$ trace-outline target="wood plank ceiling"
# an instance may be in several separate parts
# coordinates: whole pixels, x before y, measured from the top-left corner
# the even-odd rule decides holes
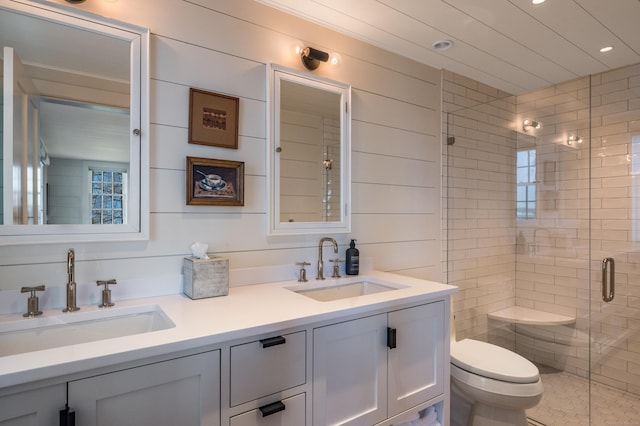
[[[265,4],[431,66],[452,71],[513,94],[520,94],[577,78],[640,62],[640,0],[548,0],[538,5],[529,0],[256,0]],[[443,51],[437,51],[431,46],[435,41],[447,39],[453,41],[453,47]],[[600,49],[606,46],[614,47],[610,52],[601,53]]]

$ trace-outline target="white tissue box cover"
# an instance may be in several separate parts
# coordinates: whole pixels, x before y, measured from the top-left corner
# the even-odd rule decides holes
[[[192,257],[184,258],[184,276],[183,293],[192,299],[196,299],[228,295],[229,289],[229,259],[221,257],[212,257],[208,259],[199,259]]]

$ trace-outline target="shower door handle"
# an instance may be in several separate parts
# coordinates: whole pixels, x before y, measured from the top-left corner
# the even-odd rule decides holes
[[[604,302],[609,302],[613,300],[615,293],[615,262],[613,258],[609,257],[603,259],[601,268],[602,270],[602,298]]]

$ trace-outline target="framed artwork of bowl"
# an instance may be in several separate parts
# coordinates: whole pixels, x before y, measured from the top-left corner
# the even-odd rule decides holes
[[[187,157],[186,162],[187,183],[186,188],[186,205],[192,205],[244,206],[244,162],[211,159],[198,157]]]

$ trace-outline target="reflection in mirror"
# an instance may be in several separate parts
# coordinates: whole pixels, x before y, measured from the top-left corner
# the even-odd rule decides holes
[[[280,149],[280,222],[315,222],[340,221],[340,94],[326,91],[296,83],[282,80],[280,87]]]
[[[0,42],[2,65],[3,118],[2,127],[2,175],[0,221],[0,236],[51,235],[113,234],[112,225],[118,225],[116,233],[142,233],[147,224],[140,210],[142,177],[146,172],[140,168],[148,155],[140,135],[146,115],[144,99],[148,79],[146,57],[149,31],[111,21],[105,26],[97,16],[76,16],[67,10],[60,14],[54,6],[33,6],[0,0]]]
[[[37,186],[45,196],[38,209],[38,223],[57,224],[76,224],[80,223],[103,224],[127,224],[127,184],[129,169],[129,109],[114,108],[71,102],[62,102],[41,97],[39,104],[40,151],[39,162],[42,178]]]
[[[348,85],[272,65],[270,79],[272,83],[271,102],[273,126],[270,145],[272,165],[270,193],[271,197],[270,234],[303,234],[333,232],[349,232],[349,216],[347,210],[350,178],[349,167],[350,141],[348,104],[351,90]]]

